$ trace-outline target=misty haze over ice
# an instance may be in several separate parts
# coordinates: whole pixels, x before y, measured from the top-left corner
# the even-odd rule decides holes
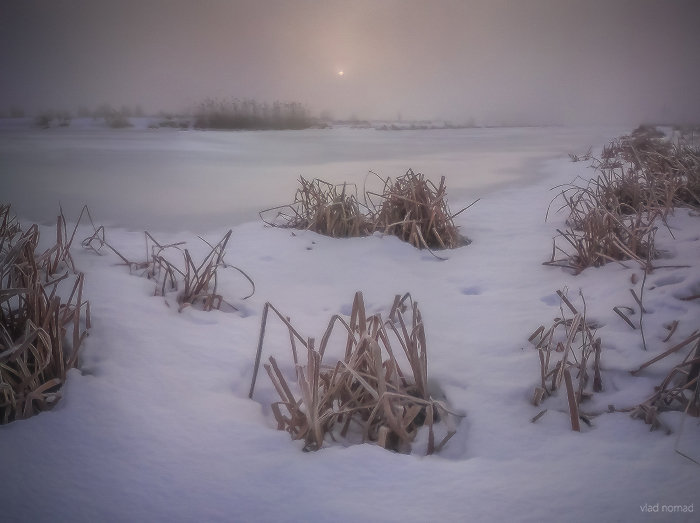
[[[140,105],[148,112],[189,110],[207,97],[298,101],[335,118],[404,119],[435,118],[492,125],[671,122],[687,122],[700,120],[700,106],[695,99],[700,78],[699,2],[683,0],[669,2],[642,0],[594,1],[542,0],[523,2],[443,0],[330,1],[294,0],[188,2],[180,0],[124,1],[14,2],[3,0],[0,16],[0,110],[16,106],[29,110],[90,108],[102,103]]]

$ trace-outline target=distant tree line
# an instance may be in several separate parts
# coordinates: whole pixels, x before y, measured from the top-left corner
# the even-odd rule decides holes
[[[26,115],[24,110],[20,107],[16,106],[11,106],[8,111],[0,110],[0,118],[24,118]]]
[[[72,116],[69,111],[43,111],[37,115],[34,120],[36,126],[46,129],[55,124],[60,127],[67,127],[71,124]]]
[[[250,99],[224,101],[212,99],[208,99],[198,105],[195,115],[194,128],[217,129],[279,130],[286,129],[306,129],[316,124],[308,109],[300,103],[294,102],[282,102],[276,101],[271,104],[258,102]]]
[[[94,109],[90,109],[84,106],[79,107],[77,111],[77,116],[82,118],[91,117],[95,119],[103,118],[107,119],[112,117],[115,115],[119,115],[124,118],[137,117],[144,117],[144,112],[140,106],[138,105],[133,106],[123,105],[117,108],[107,103],[103,103]]]
[[[199,104],[188,117],[162,113],[158,115],[161,119],[150,124],[151,128],[168,127],[189,129],[192,121],[194,129],[269,130],[300,129],[321,125],[311,114],[307,107],[297,102],[282,102],[276,101],[272,103],[261,102],[251,99],[242,99],[220,100],[209,98]],[[74,112],[63,110],[44,110],[34,114],[34,123],[38,128],[69,127],[74,116],[78,118],[91,118],[95,120],[103,120],[108,127],[113,128],[132,127],[130,118],[146,116],[139,105],[115,107],[106,102],[92,109],[82,105]],[[21,109],[14,108],[9,112],[0,112],[0,117],[24,117],[25,113]]]
[[[130,117],[140,117],[144,115],[143,110],[138,106],[131,107],[123,105],[119,108],[114,107],[107,103],[103,103],[94,109],[90,109],[84,106],[80,106],[76,112],[77,117],[82,118],[103,119],[108,127],[113,128],[118,128],[131,127]],[[65,127],[69,126],[74,115],[69,111],[65,110],[45,110],[40,112],[35,116],[34,121],[35,125],[42,128],[49,128],[54,126]]]

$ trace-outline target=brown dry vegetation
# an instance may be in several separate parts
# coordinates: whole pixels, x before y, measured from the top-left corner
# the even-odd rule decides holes
[[[207,311],[222,309],[222,304],[231,310],[238,310],[235,306],[225,300],[218,290],[218,268],[233,268],[247,280],[251,287],[251,292],[241,299],[246,299],[255,293],[255,283],[242,269],[225,263],[224,258],[226,247],[232,234],[232,230],[228,231],[219,242],[214,245],[199,237],[211,249],[200,263],[196,263],[188,249],[183,249],[184,241],[170,244],[161,244],[148,232],[144,232],[146,247],[146,257],[144,261],[136,262],[128,259],[110,244],[106,240],[104,227],[93,227],[94,233],[81,242],[84,247],[98,254],[105,247],[115,253],[131,271],[141,271],[142,275],[156,282],[154,295],[165,296],[171,292],[177,292],[178,311],[191,306],[198,306]],[[176,251],[179,255],[174,258],[169,254]]]
[[[408,453],[420,426],[428,427],[428,454],[439,451],[455,432],[454,415],[443,402],[433,399],[428,391],[427,348],[423,322],[417,305],[408,294],[402,297],[396,296],[388,320],[384,321],[379,314],[367,317],[362,293],[356,292],[349,322],[338,314],[332,317],[318,347],[313,338],[304,339],[286,318],[272,304],[266,304],[263,314],[252,382],[249,397],[253,396],[265,336],[268,312],[272,310],[288,329],[296,377],[296,393],[273,356],[264,366],[280,398],[271,405],[279,430],[288,431],[294,440],[304,440],[304,450],[318,450],[328,439],[347,438],[350,433],[358,434],[362,442],[373,442],[384,448]],[[323,360],[335,327],[346,333],[344,359],[328,364]],[[448,433],[436,444],[434,426],[439,421],[445,421]],[[405,358],[392,348],[390,338],[397,340]],[[404,372],[398,360],[406,361],[410,371]],[[410,310],[411,318],[408,323],[404,317],[404,309]],[[297,342],[303,347],[299,354]]]
[[[700,332],[696,331],[689,337],[648,361],[632,372],[634,376],[651,365],[689,346],[690,350],[681,363],[673,367],[652,395],[644,401],[632,409],[632,417],[643,420],[650,425],[652,430],[663,427],[659,414],[665,411],[679,410],[684,412],[688,415],[696,417],[700,416]],[[670,429],[666,428],[667,433],[671,433]]]
[[[261,211],[260,216],[267,225],[310,230],[336,238],[364,236],[377,232],[394,235],[420,249],[445,249],[454,248],[468,244],[469,240],[458,233],[458,228],[454,223],[454,217],[463,212],[465,208],[452,215],[447,204],[445,177],[441,178],[440,184],[436,186],[421,173],[415,173],[409,169],[406,174],[393,181],[389,178],[384,179],[374,173],[382,182],[382,192],[364,191],[363,203],[358,197],[356,187],[345,184],[333,184],[317,179],[309,181],[300,176],[300,185],[291,204]],[[272,218],[267,218],[271,212],[276,212]]]
[[[260,216],[268,225],[310,230],[335,238],[366,236],[372,233],[374,228],[365,206],[358,201],[356,187],[348,184],[334,184],[318,179],[308,180],[301,176],[299,180],[300,185],[295,194],[292,204],[268,209],[261,211]],[[276,215],[271,219],[265,218],[266,214],[275,211]]]
[[[642,126],[629,135],[614,140],[604,147],[600,158],[594,158],[591,165],[597,176],[582,184],[572,183],[561,190],[557,198],[563,201],[559,209],[567,209],[569,213],[566,230],[557,229],[559,236],[554,238],[552,256],[546,264],[567,267],[578,273],[588,267],[602,265],[610,261],[636,260],[644,269],[650,268],[651,260],[655,257],[654,238],[657,223],[664,220],[675,206],[684,205],[700,208],[700,150],[691,144],[680,142],[673,144],[654,128]]]
[[[83,274],[75,272],[69,250],[75,233],[68,237],[62,212],[57,222],[57,244],[40,254],[36,251],[39,241],[39,229],[35,224],[24,232],[7,205],[0,205],[0,424],[26,418],[54,406],[60,397],[60,389],[65,381],[68,370],[77,365],[79,349],[90,325],[89,303],[83,300]]]
[[[416,174],[410,168],[406,174],[393,181],[389,178],[383,180],[385,190],[380,194],[367,193],[371,196],[377,196],[382,199],[374,215],[375,228],[385,234],[394,235],[418,248],[435,248],[439,249],[454,248],[467,244],[468,240],[460,235],[453,219],[467,208],[463,208],[453,215],[450,211],[446,199],[446,191],[445,176],[441,177],[440,183],[437,187],[421,173]]]
[[[601,412],[584,412],[580,406],[594,394],[603,390],[601,367],[602,344],[600,337],[596,337],[595,325],[586,320],[585,302],[582,293],[583,311],[579,311],[562,291],[556,291],[562,301],[561,314],[548,329],[540,325],[528,339],[538,351],[540,363],[540,383],[535,387],[531,400],[533,405],[540,406],[543,401],[556,393],[563,383],[566,389],[568,408],[572,430],[580,431],[580,420],[590,426],[592,418]],[[673,367],[650,397],[634,407],[617,408],[613,405],[608,406],[608,412],[626,412],[650,425],[652,430],[663,428],[670,434],[672,430],[661,421],[660,414],[669,411],[681,411],[690,416],[700,417],[700,331],[695,331],[685,339],[631,371],[631,375],[637,375],[646,368],[686,348],[691,348],[681,362]],[[613,310],[624,319],[633,329],[637,328],[618,306]],[[547,409],[539,412],[531,421],[535,422],[546,413]],[[641,298],[632,293],[643,312]],[[643,337],[642,322],[640,317],[639,328]],[[670,340],[671,332],[664,342]]]
[[[567,230],[557,230],[559,236],[554,239],[551,259],[544,264],[567,267],[578,273],[588,267],[602,265],[610,261],[636,260],[645,271],[640,294],[630,289],[640,311],[638,326],[645,351],[647,347],[643,326],[644,308],[642,301],[646,276],[654,267],[651,262],[655,258],[654,237],[657,228],[678,205],[700,209],[700,151],[692,138],[684,135],[675,143],[665,139],[663,134],[653,127],[641,126],[630,134],[614,140],[604,147],[600,158],[593,158],[591,166],[597,175],[582,185],[571,184],[563,189],[557,197],[564,201],[560,208],[568,210]],[[541,381],[532,398],[536,406],[564,382],[567,388],[572,429],[579,430],[578,419],[588,420],[580,412],[578,404],[587,397],[584,388],[588,377],[586,366],[590,356],[594,355],[594,371],[593,392],[600,391],[600,338],[596,339],[584,319],[559,290],[558,293],[574,318],[565,319],[564,311],[549,330],[539,327],[530,338],[540,353]],[[700,332],[696,331],[688,337],[631,372],[635,375],[645,368],[686,347],[692,347],[682,362],[675,366],[647,400],[632,408],[617,409],[611,405],[611,411],[631,412],[633,417],[642,419],[654,429],[663,426],[658,413],[668,410],[683,410],[687,415],[700,416],[700,340]],[[633,329],[638,328],[622,310],[634,311],[628,307],[619,306],[612,309]],[[563,357],[552,367],[551,357],[559,351]],[[664,343],[668,341],[678,325],[675,320]],[[557,342],[556,333],[562,328],[563,334]],[[573,375],[578,379],[578,388],[573,386]],[[571,156],[573,161],[580,161],[579,157]]]
[[[556,291],[562,301],[561,317],[555,319],[552,325],[546,329],[543,325],[534,331],[529,340],[538,351],[540,362],[540,384],[535,388],[532,398],[532,403],[537,406],[561,387],[563,382],[566,386],[568,404],[572,430],[580,431],[579,419],[590,424],[589,417],[580,410],[580,404],[590,397],[592,393],[601,391],[603,386],[600,367],[601,347],[601,339],[595,336],[595,326],[586,320],[585,301],[583,310],[579,312],[562,291]],[[542,411],[533,421],[539,418],[546,411]],[[591,381],[591,368],[594,377]]]

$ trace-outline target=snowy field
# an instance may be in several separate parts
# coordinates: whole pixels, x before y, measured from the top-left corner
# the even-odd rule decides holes
[[[3,459],[0,469],[2,518],[8,521],[271,521],[388,522],[463,521],[698,521],[700,467],[675,450],[700,461],[699,419],[673,412],[661,414],[671,436],[623,413],[607,413],[609,404],[621,409],[644,402],[687,350],[652,365],[635,378],[628,373],[700,328],[700,303],[678,298],[700,293],[700,217],[680,208],[657,233],[657,247],[666,252],[659,264],[685,267],[654,270],[647,278],[644,296],[647,352],[638,333],[613,312],[613,306],[636,307],[630,288],[639,291],[642,272],[633,262],[586,270],[578,276],[541,263],[549,259],[555,229],[564,225],[563,213],[544,220],[554,186],[593,173],[584,163],[570,163],[566,153],[597,152],[606,141],[629,129],[536,128],[385,132],[348,129],[245,133],[126,130],[4,130],[0,144],[1,199],[15,204],[24,224],[52,219],[60,199],[70,219],[86,198],[98,223],[108,223],[107,240],[129,259],[143,259],[145,228],[162,243],[185,241],[197,260],[208,250],[197,234],[214,243],[234,226],[225,261],[242,269],[255,281],[256,293],[245,301],[249,284],[233,269],[220,269],[220,291],[240,312],[182,310],[153,295],[154,283],[128,271],[111,252],[100,257],[77,246],[73,254],[77,267],[86,273],[86,294],[91,303],[92,329],[82,349],[81,370],[72,370],[58,405],[51,411],[0,428]],[[388,313],[395,294],[410,292],[422,311],[428,343],[428,376],[453,408],[467,415],[441,454],[424,456],[419,444],[411,455],[393,453],[370,444],[347,446],[330,442],[318,452],[302,453],[302,445],[278,430],[269,406],[276,394],[267,376],[261,371],[253,401],[248,396],[263,306],[268,300],[289,317],[302,334],[320,339],[332,314],[348,314],[355,291],[363,291],[369,312]],[[298,175],[361,183],[368,169],[396,177],[410,167],[436,180],[445,174],[452,211],[480,196],[482,200],[456,219],[473,244],[447,252],[443,262],[392,237],[333,239],[306,232],[267,228],[255,217],[259,209],[291,201]],[[536,407],[529,402],[540,373],[539,357],[527,338],[540,325],[548,326],[560,313],[559,288],[580,306],[579,288],[602,341],[603,389],[584,408],[597,416],[578,433],[572,431],[563,391]],[[291,368],[289,341],[283,325],[270,319],[264,352]],[[44,225],[41,234],[47,244],[56,236],[52,225]],[[676,319],[680,326],[666,343],[667,325]],[[533,424],[530,420],[545,407],[548,411]],[[92,232],[83,226],[79,239]]]

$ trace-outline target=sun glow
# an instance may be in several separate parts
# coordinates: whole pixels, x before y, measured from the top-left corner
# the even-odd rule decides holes
[[[343,74],[345,74],[343,70],[339,70],[337,74],[341,77],[345,75]]]

